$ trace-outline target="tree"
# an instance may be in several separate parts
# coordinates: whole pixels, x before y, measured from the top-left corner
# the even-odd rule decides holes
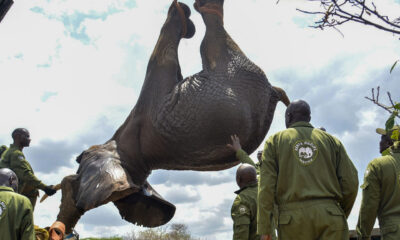
[[[392,33],[400,37],[400,16],[391,17],[387,16],[379,10],[379,8],[375,2],[371,0],[307,0],[311,2],[320,2],[321,11],[310,11],[298,9],[297,10],[304,13],[320,16],[320,19],[314,23],[311,27],[323,29],[327,27],[331,27],[339,31],[336,27],[348,22],[354,22],[374,27],[381,30]]]
[[[124,237],[123,239],[126,240],[200,240],[192,237],[188,229],[187,225],[177,223],[179,224],[173,224],[157,228],[144,230],[137,233],[134,231],[130,234],[129,235]]]

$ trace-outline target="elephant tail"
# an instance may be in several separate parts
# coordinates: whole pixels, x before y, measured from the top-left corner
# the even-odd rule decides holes
[[[290,101],[285,91],[281,88],[274,86],[273,87],[274,91],[275,90],[279,97],[280,102],[281,100],[287,107],[290,103]]]

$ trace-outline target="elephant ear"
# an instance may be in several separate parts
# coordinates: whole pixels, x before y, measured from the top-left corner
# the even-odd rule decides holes
[[[125,220],[135,224],[140,225],[147,227],[155,227],[163,225],[170,221],[174,215],[176,208],[175,206],[164,199],[150,186],[146,180],[143,188],[138,192],[132,194],[126,197],[116,201],[114,203],[118,209],[121,216]]]
[[[80,164],[77,174],[78,174],[78,178],[79,186],[77,194],[75,198],[77,207],[86,211],[90,209],[95,208],[106,203],[126,196],[132,193],[140,190],[140,186],[134,184],[130,177],[121,165],[115,141],[111,141],[105,144],[93,146],[80,155],[77,160]]]

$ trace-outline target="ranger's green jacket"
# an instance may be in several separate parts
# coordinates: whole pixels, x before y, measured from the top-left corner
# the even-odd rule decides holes
[[[390,155],[380,157],[375,159],[368,164],[364,177],[364,182],[362,186],[363,192],[362,200],[357,227],[357,235],[363,239],[369,239],[376,217],[378,217],[381,230],[383,237],[387,232],[391,231],[391,226],[400,224],[400,149],[393,149]],[[398,228],[392,230],[400,232]]]
[[[257,230],[257,223],[256,219],[257,213],[257,204],[258,184],[256,184],[243,188],[235,192],[237,195],[232,206],[231,213],[232,219],[234,223],[233,228],[233,240],[259,240],[260,236],[256,234]]]
[[[341,142],[326,132],[316,129],[310,124],[306,122],[298,122],[293,124],[287,129],[277,133],[272,136],[266,141],[262,157],[262,161],[260,171],[260,179],[258,201],[259,205],[258,210],[258,234],[263,235],[271,235],[271,221],[275,201],[279,207],[289,203],[297,203],[314,199],[332,199],[338,201],[347,218],[350,213],[356,197],[358,188],[358,180],[357,171],[347,154]]]
[[[29,200],[25,197],[19,194],[13,192],[13,189],[5,186],[0,186],[0,239],[5,240],[35,240],[33,217],[33,212],[31,204]]]
[[[8,149],[3,153],[2,158],[0,162],[0,168],[8,168],[14,171],[17,176],[19,181],[18,188],[18,192],[26,196],[37,196],[38,194],[37,189],[43,189],[47,186],[44,184],[35,176],[32,168],[28,161],[26,160],[24,155],[15,145],[11,144],[9,149]]]

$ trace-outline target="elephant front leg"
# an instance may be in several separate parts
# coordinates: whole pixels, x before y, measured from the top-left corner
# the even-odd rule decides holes
[[[84,211],[76,207],[75,198],[78,188],[79,184],[77,180],[78,175],[72,175],[65,177],[61,183],[62,195],[61,203],[60,207],[60,211],[57,217],[57,221],[54,223],[50,229],[50,239],[53,240],[63,239],[64,236],[72,232],[73,229],[82,215],[84,214]]]

